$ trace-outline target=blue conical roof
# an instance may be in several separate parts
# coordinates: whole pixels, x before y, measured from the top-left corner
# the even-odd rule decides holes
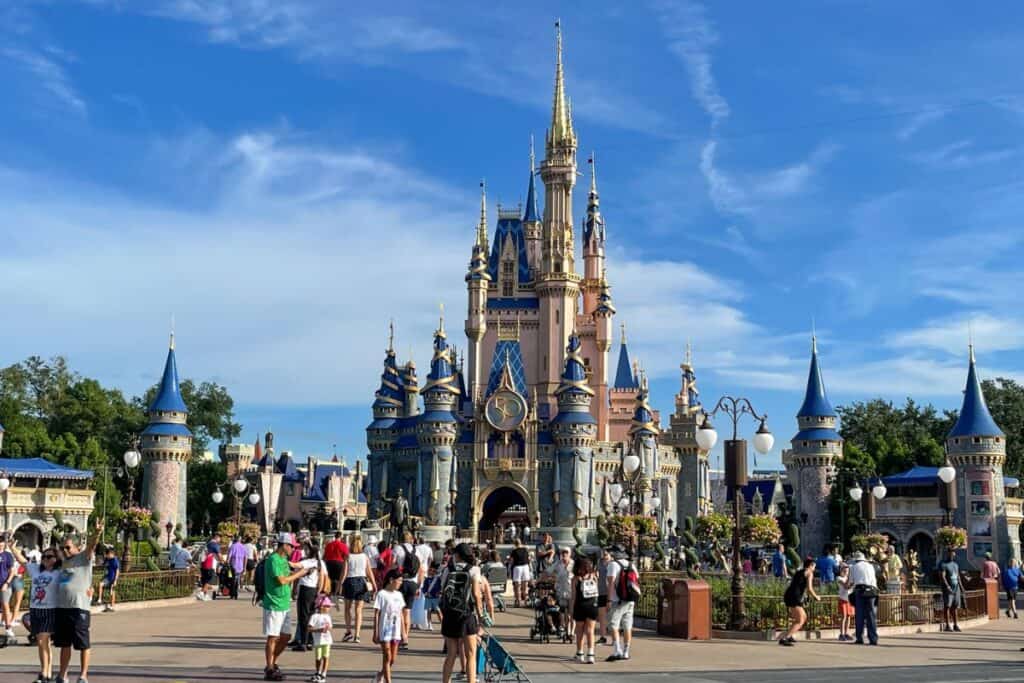
[[[816,343],[812,347],[812,354],[806,392],[804,401],[796,417],[839,417],[831,405],[827,397],[818,362],[817,356]]]
[[[179,382],[173,343],[169,349],[160,386],[156,396],[149,408],[149,412],[172,412],[187,413],[188,409],[180,393]]]
[[[613,388],[618,389],[633,389],[638,388],[638,384],[632,370],[626,343],[623,341],[620,348],[616,374]]]
[[[402,389],[402,380],[398,371],[395,351],[390,346],[387,350],[382,374],[380,387],[376,393],[375,407],[401,406],[405,397]]]
[[[958,419],[948,437],[982,436],[1001,437],[1005,435],[996,424],[989,411],[977,376],[974,357],[972,349],[970,356],[969,367],[963,402]]]
[[[540,222],[540,216],[537,205],[537,194],[535,188],[535,174],[531,165],[531,170],[529,178],[528,189],[526,200],[526,204],[522,221],[523,223],[534,222]]]

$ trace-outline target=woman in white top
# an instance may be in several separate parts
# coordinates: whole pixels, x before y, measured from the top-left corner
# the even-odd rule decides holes
[[[50,645],[50,635],[54,632],[58,582],[60,577],[60,560],[57,549],[53,547],[48,548],[42,553],[40,563],[29,562],[13,542],[9,547],[17,561],[25,566],[31,581],[31,591],[29,608],[30,634],[36,638],[40,665],[40,675],[38,680],[52,680],[52,659]]]
[[[370,591],[376,591],[374,572],[370,570],[370,563],[369,559],[364,551],[362,539],[359,534],[353,534],[349,543],[350,553],[341,577],[346,629],[342,642],[361,642],[359,637],[362,621],[362,612],[365,599]],[[353,615],[354,617],[354,636],[353,633]]]
[[[314,542],[308,542],[304,548],[304,559],[298,562],[299,568],[311,570],[298,581],[298,591],[296,603],[298,621],[292,646],[293,650],[300,651],[308,651],[312,649],[312,637],[308,629],[308,623],[314,611],[314,607],[317,596],[324,591],[327,575],[326,566],[319,557],[319,546]]]

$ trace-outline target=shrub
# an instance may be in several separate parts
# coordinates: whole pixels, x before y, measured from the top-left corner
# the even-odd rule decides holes
[[[850,539],[850,543],[853,550],[868,555],[871,547],[882,548],[888,546],[888,540],[884,535],[877,533],[864,533],[855,535]]]
[[[699,541],[712,544],[721,542],[727,539],[731,538],[733,525],[731,517],[722,513],[711,513],[696,519],[694,527],[694,534]]]

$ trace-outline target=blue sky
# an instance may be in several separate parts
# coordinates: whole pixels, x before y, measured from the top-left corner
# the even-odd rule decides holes
[[[568,90],[573,101],[582,158],[594,149],[610,243],[609,279],[632,349],[651,375],[654,404],[669,413],[684,345],[691,338],[703,397],[742,393],[768,414],[778,438],[769,466],[792,433],[806,375],[812,319],[817,330],[825,378],[833,404],[879,396],[957,406],[965,375],[967,328],[972,322],[982,375],[1024,378],[1024,323],[1017,298],[1022,287],[1024,77],[1021,11],[1009,5],[986,8],[915,3],[688,3],[516,3],[481,12],[479,3],[390,3],[374,6],[310,0],[13,2],[0,9],[0,293],[5,331],[0,364],[35,355],[67,354],[76,369],[137,394],[160,376],[170,317],[175,315],[181,374],[225,383],[235,396],[247,441],[268,426],[296,454],[364,454],[364,434],[391,316],[396,320],[399,354],[427,361],[438,302],[447,303],[451,328],[461,327],[465,274],[477,212],[477,182],[486,177],[492,203],[515,204],[526,190],[529,135],[544,139],[553,75],[553,19],[562,16]]]

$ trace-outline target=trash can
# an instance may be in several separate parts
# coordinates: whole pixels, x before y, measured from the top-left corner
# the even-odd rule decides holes
[[[658,617],[658,634],[671,637],[692,640],[709,640],[711,636],[711,588],[706,582],[686,579],[663,579],[661,586],[662,597],[659,602]]]

